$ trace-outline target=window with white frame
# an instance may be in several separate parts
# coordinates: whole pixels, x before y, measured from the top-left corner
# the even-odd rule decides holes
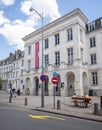
[[[56,52],[55,53],[55,65],[60,65],[60,52],[58,51]]]
[[[31,67],[31,60],[28,60],[28,71],[30,71]]]
[[[45,55],[45,67],[47,67],[49,63],[49,55]]]
[[[97,72],[91,72],[92,76],[92,85],[98,85],[98,77]]]
[[[49,48],[49,39],[47,37],[45,40],[45,49]]]
[[[59,44],[60,42],[59,34],[58,32],[55,36],[54,34],[55,38],[55,46]]]
[[[83,31],[80,27],[80,41],[83,42]]]
[[[70,49],[69,47],[67,51],[68,55],[68,64],[74,63],[73,62],[73,48],[71,47]]]
[[[67,40],[69,41],[73,40],[73,33],[72,28],[69,28],[67,31]]]
[[[81,57],[82,63],[84,60],[84,51],[82,47],[81,49]]]
[[[28,55],[32,54],[31,53],[31,46],[28,46]]]
[[[21,61],[21,66],[24,66],[24,60]]]
[[[90,38],[90,48],[95,47],[96,47],[96,42],[95,37],[91,37],[93,38]]]
[[[90,55],[91,59],[91,65],[96,64],[97,63],[96,58],[96,53]]]

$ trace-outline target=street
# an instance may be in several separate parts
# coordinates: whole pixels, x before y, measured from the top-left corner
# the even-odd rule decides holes
[[[85,120],[77,118],[67,117],[69,116],[63,116],[55,114],[47,113],[39,111],[23,109],[19,108],[16,107],[16,108],[10,105],[4,104],[5,103],[0,103],[0,130],[33,130],[75,130],[73,129],[78,130],[101,130],[102,128],[102,124],[101,122],[97,122],[93,121]]]

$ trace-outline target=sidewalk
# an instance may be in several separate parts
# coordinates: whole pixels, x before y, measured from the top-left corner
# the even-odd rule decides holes
[[[41,96],[22,95],[18,96],[18,95],[14,98],[12,99],[12,103],[9,103],[9,94],[6,92],[2,92],[1,90],[0,95],[0,102],[2,102],[8,104],[12,106],[13,104],[13,106],[22,108],[27,109],[32,109],[40,111],[51,112],[49,113],[54,113],[62,115],[70,116],[74,117],[87,119],[89,120],[93,120],[97,121],[102,122],[102,116],[97,116],[93,114],[94,110],[94,103],[98,103],[99,105],[100,101],[100,97],[91,97],[92,99],[93,104],[90,104],[88,108],[76,107],[74,105],[71,101],[71,98],[69,97],[64,97],[56,96],[55,99],[55,110],[54,107],[54,97],[52,96],[45,96],[44,99],[44,106],[45,107],[41,108]],[[60,110],[57,110],[57,100],[60,100]],[[99,106],[98,106],[99,108],[101,107]]]

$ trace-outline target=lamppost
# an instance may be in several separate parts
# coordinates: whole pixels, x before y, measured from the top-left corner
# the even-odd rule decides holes
[[[31,11],[29,12],[33,12],[33,11],[37,13],[40,17],[42,21],[42,76],[43,74],[43,13],[41,14],[36,10],[35,9],[31,7],[29,10]],[[41,107],[44,107],[44,85],[42,80],[42,85],[41,98]]]

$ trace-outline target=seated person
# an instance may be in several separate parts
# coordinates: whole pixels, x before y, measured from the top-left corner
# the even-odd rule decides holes
[[[86,99],[90,99],[89,95],[85,93],[84,98],[86,98],[85,102],[89,102],[90,101]]]
[[[75,93],[72,95],[72,99],[74,97],[77,97]]]

